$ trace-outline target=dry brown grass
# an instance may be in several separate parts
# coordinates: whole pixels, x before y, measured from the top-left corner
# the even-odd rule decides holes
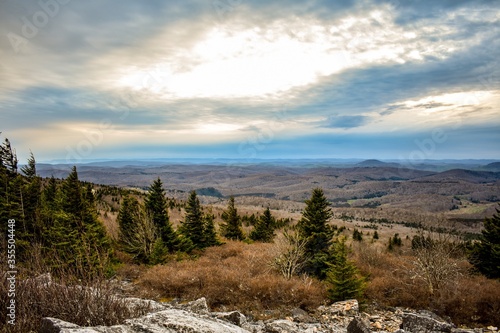
[[[156,266],[149,269],[140,279],[140,283],[150,297],[169,299],[175,298],[183,300],[191,300],[201,297],[206,297],[210,307],[221,310],[238,309],[245,312],[257,314],[263,310],[274,309],[283,309],[298,307],[306,309],[314,309],[325,301],[326,297],[325,289],[322,283],[310,279],[295,277],[288,280],[270,268],[272,257],[271,244],[247,244],[239,242],[229,242],[222,246],[207,249],[205,254],[196,260],[174,262],[164,266]]]
[[[469,272],[471,268],[469,263],[463,258],[448,259],[454,261],[460,274],[458,278],[449,280],[441,286],[440,290],[431,294],[426,282],[413,273],[415,257],[408,252],[400,254],[390,253],[368,245],[356,247],[356,262],[364,274],[369,277],[366,293],[367,299],[376,302],[381,305],[407,307],[417,309],[428,309],[442,316],[450,318],[455,324],[473,326],[500,325],[500,281],[488,279],[482,276],[471,275]]]

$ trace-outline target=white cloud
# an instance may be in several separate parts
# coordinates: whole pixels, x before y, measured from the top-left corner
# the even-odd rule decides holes
[[[401,101],[388,106],[397,110],[390,115],[383,117],[379,117],[379,121],[371,126],[372,130],[379,131],[389,130],[394,131],[408,130],[415,131],[434,127],[451,126],[456,128],[463,125],[472,126],[475,124],[490,124],[498,122],[498,105],[500,105],[500,91],[476,91],[445,93],[437,95],[426,96],[418,99]],[[375,112],[372,116],[376,117]]]
[[[209,98],[222,99],[226,98],[267,97],[284,96],[294,88],[305,87],[319,82],[322,77],[338,73],[346,69],[378,64],[403,63],[410,61],[420,61],[428,56],[444,59],[458,49],[452,41],[431,42],[428,37],[437,39],[452,32],[453,27],[415,27],[413,31],[408,31],[396,25],[390,13],[375,11],[363,16],[351,16],[330,25],[311,18],[290,18],[286,20],[277,20],[262,27],[235,25],[215,26],[172,54],[166,49],[164,55],[158,54],[142,66],[122,64],[123,68],[118,68],[115,83],[119,87],[126,87],[154,93],[163,98],[173,99],[194,98]],[[153,38],[156,49],[159,38]]]

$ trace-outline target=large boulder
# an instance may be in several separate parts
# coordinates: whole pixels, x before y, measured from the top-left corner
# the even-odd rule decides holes
[[[408,332],[431,333],[435,333],[441,332],[450,333],[455,326],[443,320],[436,315],[432,313],[428,312],[412,313],[406,312],[408,313],[403,313],[402,322],[400,328]]]
[[[122,325],[118,325],[107,327],[97,326],[99,327],[80,327],[50,318],[44,318],[45,326],[40,332],[43,333],[184,333],[249,333],[248,331],[232,324],[221,320],[178,309],[168,309],[137,318],[128,320]]]

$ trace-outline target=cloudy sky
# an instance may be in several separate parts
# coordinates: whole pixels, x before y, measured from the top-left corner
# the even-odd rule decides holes
[[[370,158],[416,160],[420,159],[475,158],[500,159],[500,1],[430,0],[320,0],[302,1],[238,0],[117,0],[0,0],[0,132],[12,141],[22,161],[31,149],[39,161],[64,160],[71,162],[93,159],[182,158]]]

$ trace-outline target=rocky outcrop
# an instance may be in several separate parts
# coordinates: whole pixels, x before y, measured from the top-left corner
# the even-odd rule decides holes
[[[431,333],[438,332],[451,333],[454,327],[455,326],[445,321],[434,314],[430,312],[426,311],[427,312],[413,313],[403,313],[402,320],[401,329],[407,332],[422,332]]]
[[[40,332],[45,333],[171,333],[175,332],[184,333],[368,333],[372,332],[421,333],[477,333],[496,332],[496,328],[476,330],[457,329],[451,324],[431,312],[425,311],[418,312],[414,311],[397,309],[384,310],[376,309],[369,314],[359,311],[359,306],[357,300],[351,300],[335,303],[329,306],[321,306],[312,314],[300,309],[291,310],[291,316],[281,319],[262,321],[253,321],[238,311],[226,312],[211,312],[204,297],[192,302],[182,304],[172,303],[163,303],[135,298],[125,298],[131,308],[139,306],[148,305],[150,313],[142,317],[126,320],[124,324],[107,327],[82,327],[54,318],[44,318]]]
[[[138,318],[127,320],[124,324],[107,327],[100,326],[96,327],[81,327],[51,318],[44,318],[44,323],[41,330],[42,333],[175,333],[248,333],[248,331],[228,322],[180,309],[170,308]]]

